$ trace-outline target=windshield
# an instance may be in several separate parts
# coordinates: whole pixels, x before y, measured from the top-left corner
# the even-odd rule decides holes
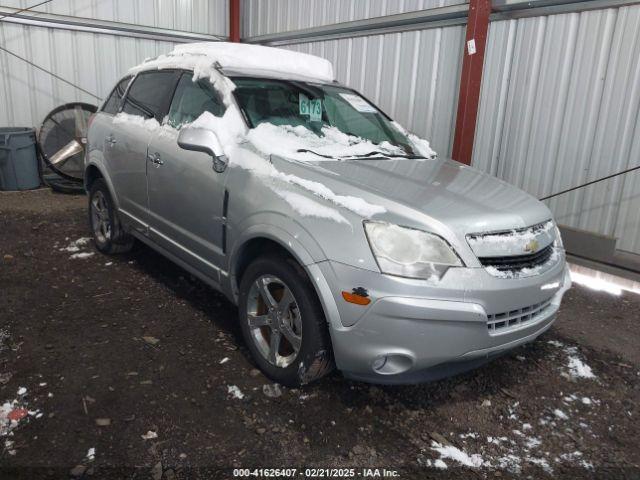
[[[288,132],[300,135],[301,132],[330,140],[341,134],[349,136],[349,144],[360,143],[362,148],[343,156],[405,156],[414,157],[420,154],[408,136],[373,105],[354,91],[338,86],[287,80],[278,80],[237,77],[232,79],[236,86],[234,94],[237,101],[252,129],[257,129],[262,123],[285,128]],[[340,156],[337,151],[326,155],[299,147],[298,151],[308,151],[317,155],[335,157]]]

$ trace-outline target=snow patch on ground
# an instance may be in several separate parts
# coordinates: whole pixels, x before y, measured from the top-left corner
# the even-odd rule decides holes
[[[576,347],[567,347],[565,351],[568,357],[568,362],[569,376],[574,379],[583,378],[590,378],[592,379],[596,377],[592,370],[590,366],[583,362],[581,358],[578,356],[578,352]]]
[[[556,340],[550,340],[546,342],[558,348],[562,348],[567,356],[567,364],[568,372],[561,375],[574,380],[583,378],[594,379],[596,376],[589,365],[588,365],[580,358],[577,347],[564,346],[566,345]],[[578,397],[572,398],[573,396],[569,399],[574,400]]]
[[[547,460],[543,458],[540,458],[528,457],[527,460],[530,463],[538,466],[543,469],[546,473],[553,473],[553,470]]]
[[[433,440],[431,448],[440,454],[440,459],[450,459],[455,461],[462,465],[473,468],[478,468],[483,466],[484,462],[482,458],[479,454],[474,454],[470,455],[456,447],[452,445],[444,446]]]
[[[85,259],[90,257],[94,255],[96,253],[94,252],[80,252],[82,253],[77,253],[73,254],[68,258],[72,259]]]
[[[554,412],[553,412],[556,417],[562,420],[568,420],[569,417],[568,416],[565,412],[559,409],[555,409]]]
[[[229,385],[227,386],[228,394],[230,395],[235,399],[243,399],[244,395],[239,388],[235,385]]]
[[[71,242],[65,247],[58,249],[61,251],[72,253],[79,252],[83,246],[87,246],[91,239],[90,237],[83,237]]]
[[[89,237],[82,237],[78,239],[73,241],[72,241],[65,247],[59,249],[59,251],[72,253],[69,258],[72,259],[85,259],[93,256],[95,252],[82,252],[81,250],[85,247],[89,245],[91,238]]]
[[[154,431],[149,430],[146,434],[141,435],[141,438],[145,440],[149,440],[158,438],[158,434]]]
[[[21,424],[29,421],[30,418],[40,418],[43,414],[38,410],[29,410],[27,404],[23,398],[27,391],[25,387],[20,387],[18,391],[15,399],[7,401],[0,405],[0,438],[4,438],[4,449],[11,455],[15,455],[14,442],[13,438],[15,434],[14,430]]]
[[[95,460],[96,449],[93,447],[91,448],[89,448],[86,457],[87,461],[91,462],[91,461]]]
[[[444,470],[448,468],[447,464],[441,459],[437,459],[433,461],[429,459],[427,459],[424,464],[428,467],[432,467],[437,469]]]

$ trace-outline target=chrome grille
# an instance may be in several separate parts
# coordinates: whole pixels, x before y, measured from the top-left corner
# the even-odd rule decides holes
[[[543,314],[549,307],[551,303],[551,299],[526,307],[496,314],[487,315],[487,325],[490,334],[497,333],[503,333],[519,326],[525,323],[530,322]]]
[[[527,268],[533,268],[545,264],[550,258],[553,252],[553,246],[549,245],[538,252],[526,255],[495,257],[478,257],[483,266],[490,266],[495,268],[500,271],[519,270]]]

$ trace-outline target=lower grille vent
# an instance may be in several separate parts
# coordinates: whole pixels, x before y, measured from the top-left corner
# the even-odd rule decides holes
[[[490,333],[498,332],[501,333],[508,329],[513,328],[533,320],[540,315],[544,313],[551,303],[551,299],[527,307],[497,314],[488,315],[487,325]]]

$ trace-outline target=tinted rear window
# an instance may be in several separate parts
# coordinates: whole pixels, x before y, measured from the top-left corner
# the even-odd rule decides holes
[[[103,112],[111,114],[116,114],[119,108],[122,99],[125,93],[127,87],[132,77],[129,76],[122,79],[116,86],[108,99],[105,103],[102,109]]]
[[[166,110],[175,86],[176,72],[170,71],[155,72],[143,73],[137,76],[130,88],[124,103],[123,110],[125,113],[151,118],[155,117],[160,122]]]

